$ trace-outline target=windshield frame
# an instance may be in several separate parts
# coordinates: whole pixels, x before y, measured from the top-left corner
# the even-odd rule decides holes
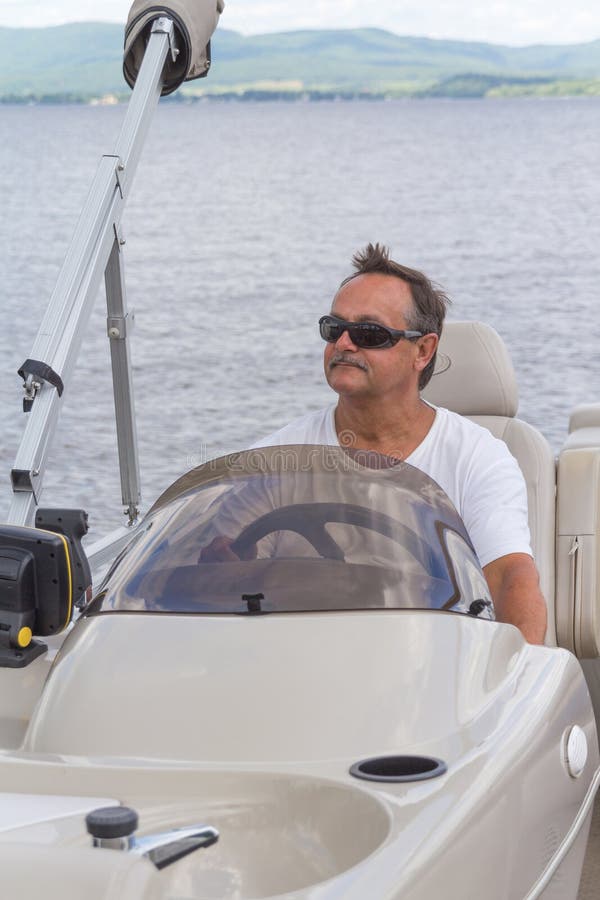
[[[112,565],[96,597],[83,613],[87,616],[118,612],[154,612],[203,615],[417,608],[468,612],[468,583],[456,577],[456,551],[452,552],[446,535],[452,533],[459,542],[478,601],[493,615],[489,589],[462,520],[446,494],[431,478],[411,465],[371,452],[313,445],[292,445],[243,451],[213,460],[183,475],[158,498],[144,518],[138,532]],[[214,524],[201,502],[224,520],[236,503],[243,510],[244,493],[259,497],[261,489],[268,493],[271,504],[276,496],[289,494],[295,503],[275,505],[239,533],[237,540],[262,518],[277,524],[268,530],[283,542],[285,516],[294,514],[295,549],[291,556],[279,551],[266,558],[204,558],[205,544],[194,544],[194,528],[208,536]],[[294,593],[293,580],[309,584],[314,597],[328,589],[335,594],[336,578],[342,583],[348,595],[325,609],[321,601],[304,602],[280,599]],[[346,537],[364,530],[375,550],[373,560],[357,540]],[[336,558],[331,530],[345,534],[346,549]],[[313,539],[312,552],[298,550],[298,536]],[[396,563],[393,556],[412,550],[413,562]],[[192,603],[190,583],[207,596]],[[360,607],[353,598],[357,591],[370,598]],[[311,515],[329,517],[309,528]],[[220,592],[226,601],[221,607],[211,598]],[[188,558],[175,548],[189,543]],[[394,599],[401,589],[406,595],[403,602]],[[303,506],[296,501],[306,495],[311,500]],[[161,583],[164,595],[152,585]],[[380,501],[387,511],[374,508]],[[338,563],[354,568],[346,572]],[[235,538],[229,539],[229,547],[235,547]],[[280,597],[276,604],[270,594]],[[428,603],[418,597],[429,596]]]

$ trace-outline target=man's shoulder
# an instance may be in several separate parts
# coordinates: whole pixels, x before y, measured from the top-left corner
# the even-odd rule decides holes
[[[507,445],[502,439],[495,436],[488,428],[446,408],[437,407],[437,438],[433,442],[430,450],[435,453],[448,454],[459,467],[470,470],[489,471],[490,467],[504,463],[512,465],[515,461]]]
[[[329,443],[327,439],[331,431],[331,420],[335,407],[335,403],[325,407],[308,413],[291,421],[281,428],[267,435],[252,445],[254,447],[277,446],[291,444],[322,443]]]
[[[473,421],[465,416],[443,407],[436,407],[436,413],[440,418],[440,428],[443,432],[456,434],[474,441],[482,441],[486,443],[497,444],[502,446],[506,446],[503,441],[495,437],[489,429]]]

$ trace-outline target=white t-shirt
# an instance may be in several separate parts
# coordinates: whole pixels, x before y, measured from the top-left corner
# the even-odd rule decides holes
[[[449,410],[438,406],[433,424],[422,442],[405,460],[431,477],[448,495],[462,518],[482,566],[510,553],[525,553],[532,556],[527,511],[527,494],[523,476],[516,461],[502,441],[494,437],[488,430]],[[326,408],[299,418],[259,441],[254,447],[308,444],[340,445],[334,419],[335,403]]]

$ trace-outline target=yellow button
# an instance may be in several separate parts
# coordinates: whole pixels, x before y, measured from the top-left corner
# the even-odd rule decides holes
[[[32,639],[32,630],[28,627],[22,627],[19,631],[17,637],[17,641],[19,646],[23,648],[27,647],[30,643]]]

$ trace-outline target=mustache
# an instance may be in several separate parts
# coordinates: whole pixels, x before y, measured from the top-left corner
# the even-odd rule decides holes
[[[329,362],[329,368],[333,368],[336,364],[343,364],[353,366],[367,372],[367,367],[365,363],[352,357],[351,355],[342,353],[336,353]]]

